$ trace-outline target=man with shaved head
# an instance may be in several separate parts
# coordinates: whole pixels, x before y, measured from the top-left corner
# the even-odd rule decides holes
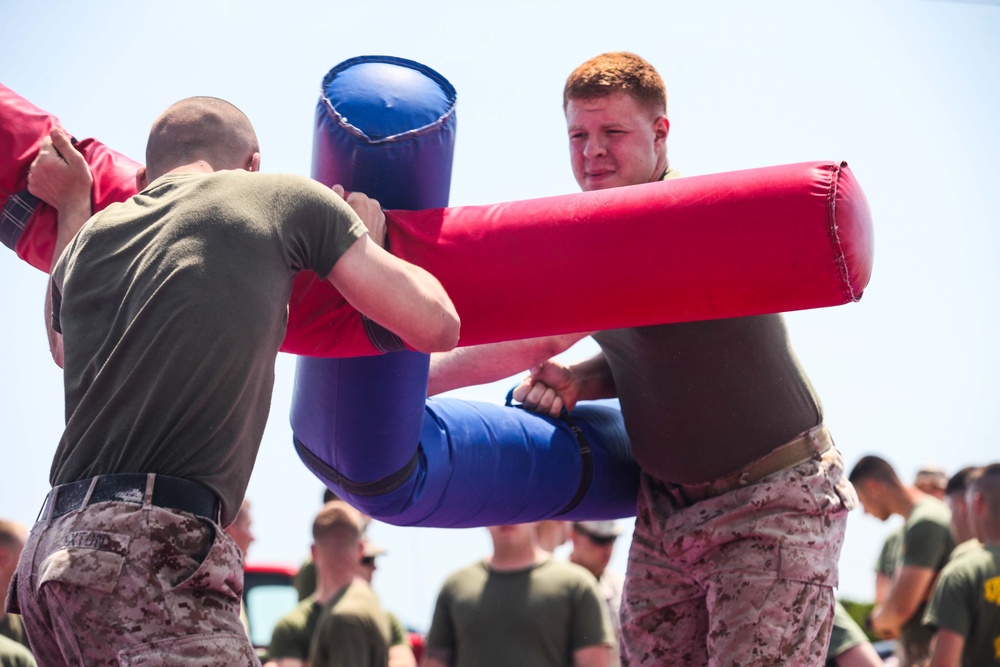
[[[355,192],[344,201],[342,188],[329,189],[305,177],[259,173],[260,155],[254,129],[244,114],[224,100],[197,96],[172,105],[154,123],[147,146],[147,165],[136,173],[138,194],[90,218],[90,172],[63,132],[55,130],[33,164],[29,189],[60,211],[57,245],[50,284],[50,341],[54,359],[64,367],[66,426],[49,474],[52,487],[24,549],[8,609],[20,612],[40,664],[259,664],[238,617],[242,587],[242,554],[223,528],[233,521],[243,500],[269,410],[276,354],[284,334],[292,282],[298,271],[311,270],[330,281],[356,309],[421,351],[448,350],[458,342],[458,317],[445,291],[432,275],[384,252],[385,221],[377,202]]]

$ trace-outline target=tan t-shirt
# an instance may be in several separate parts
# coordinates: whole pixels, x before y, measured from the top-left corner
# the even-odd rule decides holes
[[[305,177],[226,171],[210,174],[183,173],[163,176],[128,201],[111,206],[94,216],[69,245],[53,270],[54,326],[64,334],[66,427],[49,474],[53,485],[106,473],[153,472],[197,481],[217,492],[223,504],[223,523],[231,521],[239,508],[256,457],[270,405],[275,357],[285,332],[288,300],[295,273],[308,268],[326,277],[340,257],[366,230],[359,217],[329,189]]]

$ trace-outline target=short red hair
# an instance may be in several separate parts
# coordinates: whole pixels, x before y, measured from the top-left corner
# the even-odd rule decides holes
[[[603,97],[619,92],[623,92],[633,97],[645,108],[656,115],[666,115],[667,97],[663,80],[654,67],[642,58],[630,52],[609,52],[597,56],[588,60],[576,68],[569,76],[564,87],[563,102],[564,110],[571,99],[591,99]]]

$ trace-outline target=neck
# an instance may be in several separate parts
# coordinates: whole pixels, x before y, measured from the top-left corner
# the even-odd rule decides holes
[[[913,510],[917,504],[929,496],[914,487],[900,487],[893,495],[892,501],[893,505],[893,512],[902,516],[906,519],[911,515]]]
[[[549,557],[548,553],[536,545],[532,545],[527,548],[509,551],[499,550],[495,551],[489,562],[490,568],[496,571],[510,571],[526,569],[542,562]]]
[[[579,562],[575,556],[575,553],[571,553],[569,560],[573,563],[581,566],[588,570],[595,578],[600,579],[603,570],[597,571],[592,567],[584,563]]]
[[[211,164],[203,160],[197,160],[193,162],[185,165],[178,166],[166,172],[162,175],[178,173],[213,173],[216,171]]]
[[[327,568],[323,568],[324,572],[317,566],[317,586],[315,594],[316,601],[323,605],[330,600],[336,594],[355,580],[355,572],[353,568],[348,569],[340,567]]]

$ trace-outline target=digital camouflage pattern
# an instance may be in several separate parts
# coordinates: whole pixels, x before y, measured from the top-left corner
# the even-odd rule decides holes
[[[17,568],[16,597],[8,602],[15,612],[19,609],[39,665],[156,667],[169,665],[175,667],[260,665],[238,617],[242,590],[242,555],[232,540],[217,524],[190,515],[149,505],[116,502],[98,503],[50,521],[43,517],[33,528]]]
[[[847,514],[857,503],[853,488],[847,480],[839,452],[833,446],[822,455],[765,477],[762,481],[686,507],[678,506],[669,487],[643,474],[622,606],[622,664],[630,667],[671,665],[750,666],[772,665],[823,666],[833,621],[838,559],[844,536]],[[816,435],[817,452],[828,435],[823,428]]]

